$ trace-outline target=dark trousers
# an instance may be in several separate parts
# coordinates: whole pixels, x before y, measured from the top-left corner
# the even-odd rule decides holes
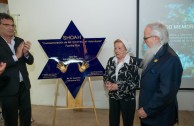
[[[30,126],[31,124],[31,105],[30,94],[30,90],[26,89],[24,82],[21,82],[19,86],[19,90],[17,94],[12,96],[4,96],[0,98],[1,99],[2,115],[3,113],[4,122],[4,126],[18,126],[18,113],[19,115],[19,120],[20,126]]]
[[[109,126],[119,126],[120,122],[120,113],[122,114],[123,126],[133,126],[134,117],[135,113],[136,102],[135,100],[127,101],[121,100],[117,100],[109,98]]]

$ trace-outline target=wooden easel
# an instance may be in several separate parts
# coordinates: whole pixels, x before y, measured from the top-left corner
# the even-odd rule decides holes
[[[74,99],[70,92],[69,93],[68,88],[67,91],[68,91],[67,94],[66,100],[67,106],[65,107],[57,107],[57,100],[59,85],[59,79],[57,79],[56,84],[57,85],[56,88],[54,103],[53,121],[52,124],[53,122],[53,126],[55,126],[56,114],[56,110],[59,109],[77,109],[88,108],[92,108],[94,111],[96,123],[96,126],[98,126],[99,122],[98,124],[98,119],[95,105],[93,91],[92,86],[91,79],[92,78],[88,77],[89,84],[91,96],[92,102],[93,105],[91,106],[83,106],[82,95],[82,87],[81,87],[79,92],[76,97],[76,99]]]

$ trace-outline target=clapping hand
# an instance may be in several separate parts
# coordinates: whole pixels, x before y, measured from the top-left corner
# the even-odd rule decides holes
[[[17,47],[16,54],[17,59],[21,58],[23,55],[24,42],[21,42],[23,43],[19,43],[21,44]]]
[[[3,73],[6,67],[6,63],[1,62],[0,65],[0,75]]]
[[[24,42],[23,53],[24,56],[27,56],[29,51],[31,47],[31,43],[29,41],[25,41],[27,42]]]

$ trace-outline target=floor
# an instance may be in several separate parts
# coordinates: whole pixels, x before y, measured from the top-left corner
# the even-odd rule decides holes
[[[97,109],[97,119],[93,110],[94,109],[57,109],[56,114],[56,118],[54,119],[53,117],[54,112],[54,108],[50,106],[45,106],[33,105],[32,108],[32,115],[34,122],[32,122],[32,126],[54,126],[55,123],[55,126],[108,126],[108,110],[106,109]],[[180,121],[178,126],[194,126],[194,111],[179,111],[179,119]],[[134,126],[140,126],[139,124],[139,120],[137,116],[135,116],[134,122]],[[3,126],[3,122],[0,122],[0,126]],[[122,122],[121,121],[121,126],[122,126]],[[53,120],[55,121],[54,123]]]

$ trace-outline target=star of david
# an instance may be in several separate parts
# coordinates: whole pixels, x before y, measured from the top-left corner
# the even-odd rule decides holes
[[[85,78],[85,77],[96,76],[102,76],[104,73],[104,69],[97,57],[97,55],[101,47],[104,42],[105,38],[84,38],[79,31],[73,22],[74,21],[71,21],[61,38],[62,39],[60,39],[38,40],[43,49],[47,55],[48,57],[48,62],[47,62],[38,79],[54,79],[61,78],[74,98],[75,98]]]

